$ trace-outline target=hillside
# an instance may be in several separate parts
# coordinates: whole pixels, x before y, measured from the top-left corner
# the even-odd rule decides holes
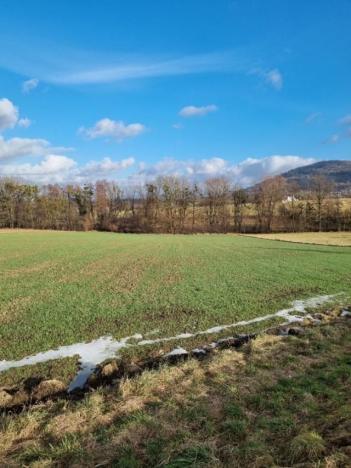
[[[351,193],[351,161],[341,160],[337,160],[335,161],[323,161],[294,169],[282,174],[282,176],[290,182],[294,182],[302,189],[308,188],[312,177],[318,175],[322,175],[329,179],[334,185],[334,190],[338,192]]]

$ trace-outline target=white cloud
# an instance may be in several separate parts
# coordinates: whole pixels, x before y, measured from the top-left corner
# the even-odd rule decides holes
[[[277,89],[281,89],[283,80],[281,72],[275,68],[269,69],[264,67],[253,69],[256,63],[262,62],[259,57],[251,56],[250,51],[240,48],[224,52],[210,52],[190,55],[120,54],[104,52],[100,53],[93,50],[78,50],[71,47],[65,47],[60,44],[47,44],[42,40],[36,42],[32,40],[8,44],[8,47],[3,47],[0,56],[0,66],[25,76],[35,76],[30,82],[37,79],[44,82],[62,85],[74,85],[115,83],[148,78],[185,75],[201,73],[233,73],[245,75],[254,74],[269,83]]]
[[[44,155],[48,150],[50,146],[49,142],[43,139],[18,138],[14,138],[6,140],[0,136],[0,160],[9,159],[18,157],[31,155],[40,156]]]
[[[173,128],[178,130],[183,128],[183,125],[180,123],[175,123],[172,125],[172,129]]]
[[[231,167],[229,171],[234,180],[244,186],[250,185],[260,181],[267,177],[279,175],[295,168],[308,165],[317,161],[313,158],[305,158],[293,155],[274,155],[263,158],[248,158],[240,163]]]
[[[22,83],[22,92],[25,94],[27,94],[34,90],[38,85],[39,84],[39,80],[37,78],[33,78],[28,80],[27,80]]]
[[[137,136],[144,132],[147,128],[142,124],[138,123],[126,124],[122,121],[115,121],[108,118],[105,118],[100,120],[91,128],[86,129],[83,127],[79,129],[79,133],[81,133],[85,135],[89,138],[93,139],[101,137],[110,137],[115,139],[120,142],[127,138],[132,138]]]
[[[19,157],[28,156],[43,156],[53,152],[68,151],[70,150],[70,148],[58,147],[53,147],[48,141],[43,139],[21,138],[16,137],[6,140],[0,134],[0,160],[11,159]]]
[[[59,63],[53,64],[49,61],[44,66],[51,69],[54,64],[54,70],[44,71],[41,75],[43,80],[58,84],[93,84],[110,83],[134,79],[193,74],[207,72],[215,72],[240,69],[241,65],[235,57],[233,53],[213,53],[174,57],[161,57],[119,56],[111,55],[109,58],[105,53],[104,57],[98,57],[92,53],[89,53],[76,57],[68,59],[66,64]],[[33,69],[32,64],[25,68]],[[85,58],[89,56],[89,61]],[[42,70],[38,70],[38,74]]]
[[[0,101],[0,131],[6,129],[15,127],[18,121],[19,112],[17,107],[7,98],[2,98]]]
[[[132,166],[135,162],[134,158],[129,157],[121,160],[116,160],[106,157],[99,161],[90,161],[84,164],[79,164],[75,160],[64,155],[63,152],[71,151],[73,148],[57,147],[53,146],[46,139],[21,138],[15,137],[16,138],[6,139],[0,135],[0,177],[13,177],[20,178],[27,181],[41,184],[52,183],[64,183],[71,182],[80,183],[86,181],[94,181],[100,178],[115,178],[117,172],[125,170]],[[40,161],[35,163],[30,160],[22,163],[12,162],[11,159],[30,157],[41,158]]]
[[[21,164],[9,164],[0,166],[0,176],[5,177],[14,177],[38,183],[62,183],[69,179],[71,172],[78,165],[73,159],[60,155],[51,154],[44,157],[44,158],[40,163],[36,164],[27,163]]]
[[[31,121],[28,117],[23,118],[19,118],[19,112],[18,107],[15,106],[10,100],[6,98],[2,98],[0,101],[0,132],[7,129],[12,129],[17,125],[21,127],[26,128],[31,125]]]
[[[115,161],[109,158],[104,158],[100,161],[91,161],[85,164],[81,165],[73,159],[63,155],[53,154],[46,154],[39,163],[34,163],[28,162],[20,164],[15,164],[11,163],[5,164],[0,164],[0,177],[11,177],[18,178],[25,181],[41,184],[56,183],[64,184],[65,183],[74,183],[93,182],[100,179],[116,179],[117,173],[127,169],[132,166],[135,162],[134,158],[126,158],[121,160]]]
[[[203,176],[211,176],[219,174],[223,174],[226,170],[228,166],[228,162],[221,158],[217,157],[214,157],[209,159],[203,159],[196,163],[191,166],[188,166],[187,169],[188,173],[191,174]]]
[[[243,186],[248,186],[260,181],[266,177],[278,175],[298,167],[314,163],[316,159],[289,155],[275,155],[263,158],[248,158],[237,164],[232,164],[223,158],[215,157],[198,161],[182,161],[171,158],[164,159],[153,165],[142,164],[136,178],[141,181],[154,178],[158,176],[172,175],[188,177],[193,180],[200,181],[210,177],[215,177],[224,176],[229,178],[230,180]]]
[[[22,118],[18,120],[18,126],[25,128],[28,128],[31,124],[32,123],[30,119],[28,118]]]
[[[99,161],[92,161],[88,163],[80,169],[79,174],[80,177],[88,176],[92,176],[96,179],[98,177],[104,176],[105,177],[117,172],[128,168],[134,165],[135,161],[132,157],[124,159],[120,161],[114,161],[107,157]]]
[[[129,84],[133,80],[141,80],[158,77],[177,76],[205,73],[232,73],[244,75],[254,74],[262,79],[277,89],[281,89],[283,81],[281,72],[277,68],[264,66],[254,68],[257,63],[263,63],[260,57],[252,55],[250,50],[246,48],[238,48],[222,52],[210,51],[206,53],[189,55],[179,54],[160,55],[135,53],[131,54],[111,52],[99,52],[89,49],[75,49],[70,46],[65,47],[60,43],[46,43],[43,39],[36,41],[32,40],[12,42],[2,48],[0,56],[0,66],[24,76],[35,76],[29,82],[37,81],[61,85],[96,85],[125,82]]]
[[[214,112],[218,110],[218,108],[216,105],[196,106],[191,105],[183,107],[179,112],[179,115],[182,117],[189,118],[187,117],[201,116],[205,115],[209,113]]]
[[[128,177],[129,183],[142,183],[163,175],[174,175],[188,178],[193,181],[200,182],[211,177],[225,176],[235,183],[245,187],[258,182],[266,177],[280,174],[294,168],[314,163],[316,159],[297,156],[276,155],[263,158],[248,158],[237,164],[233,164],[222,158],[216,157],[194,161],[182,161],[171,158],[164,159],[153,165],[148,165],[144,163],[139,163],[139,170]],[[6,164],[0,165],[0,176],[17,177],[27,181],[41,184],[54,183],[81,183],[105,178],[119,180],[119,173],[131,167],[135,164],[134,158],[127,158],[116,161],[106,157],[100,161],[91,161],[81,166],[73,159],[62,155],[48,154],[43,157],[42,161],[36,164],[29,163],[19,164]]]

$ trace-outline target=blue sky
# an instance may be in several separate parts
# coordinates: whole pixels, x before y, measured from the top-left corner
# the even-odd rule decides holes
[[[208,0],[100,1],[30,1],[2,0],[0,19],[0,176],[13,176],[36,182],[81,182],[106,178],[137,183],[160,174],[176,174],[196,178],[225,175],[244,186],[266,176],[317,160],[330,159],[351,159],[351,1],[298,0],[286,2],[279,0],[252,1]]]

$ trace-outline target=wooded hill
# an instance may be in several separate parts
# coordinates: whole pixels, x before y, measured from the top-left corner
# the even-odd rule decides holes
[[[351,194],[351,161],[343,160],[338,160],[334,161],[323,161],[291,170],[281,175],[288,181],[297,184],[299,188],[305,190],[309,188],[312,178],[316,176],[323,176],[329,180],[334,186],[334,191],[346,194]]]

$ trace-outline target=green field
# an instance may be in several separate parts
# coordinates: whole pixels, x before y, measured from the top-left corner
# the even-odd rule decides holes
[[[16,359],[55,347],[109,335],[120,338],[136,333],[144,334],[154,331],[154,336],[171,336],[178,333],[202,330],[217,325],[268,314],[288,306],[292,300],[306,298],[320,294],[351,293],[351,247],[334,247],[296,244],[232,235],[196,235],[192,236],[115,234],[111,233],[43,232],[16,231],[0,233],[0,359]]]

